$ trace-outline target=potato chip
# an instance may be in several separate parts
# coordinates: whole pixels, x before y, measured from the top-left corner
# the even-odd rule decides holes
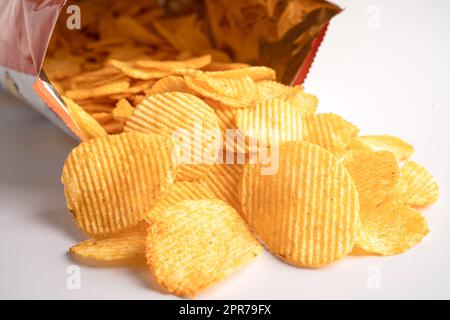
[[[266,100],[257,104],[252,108],[237,110],[235,120],[237,128],[246,134],[254,146],[264,147],[269,146],[275,146],[283,142],[290,141],[298,141],[302,140],[302,116],[299,110],[293,106],[287,101],[280,98],[270,100]]]
[[[205,76],[199,76],[193,77],[185,76],[186,82],[189,88],[201,96],[221,103],[224,107],[233,108],[245,108],[254,104],[259,98],[259,94],[258,89],[254,81],[250,77],[246,76],[238,78],[220,78],[216,79]]]
[[[406,183],[406,189],[402,199],[404,203],[415,206],[424,206],[433,204],[439,199],[439,185],[433,176],[419,163],[412,161],[406,161],[401,170],[401,176]]]
[[[110,103],[91,103],[93,102],[86,103],[82,102],[84,101],[79,101],[78,104],[87,112],[91,114],[96,113],[101,113],[103,112],[110,113],[114,110],[114,105]]]
[[[113,116],[111,112],[102,112],[98,113],[92,113],[92,117],[100,124],[103,125],[114,120]]]
[[[343,257],[352,251],[359,229],[359,208],[358,193],[351,177],[341,162],[330,152],[316,145],[305,142],[287,142],[281,144],[279,150],[279,171],[264,172],[262,164],[253,165],[247,164],[244,168],[240,188],[240,200],[244,217],[254,231],[273,253],[289,263],[298,266],[315,268],[324,266]]]
[[[260,99],[261,101],[275,99],[273,98],[285,97],[289,98],[296,94],[302,88],[298,86],[293,87],[284,85],[276,81],[270,80],[265,81],[256,82],[259,89]]]
[[[205,72],[206,76],[213,78],[220,79],[241,78],[247,76],[251,78],[255,81],[272,80],[276,80],[276,74],[275,70],[267,67],[257,66],[249,66],[251,67],[240,68],[222,71],[215,71]]]
[[[414,153],[414,147],[408,143],[394,136],[383,135],[381,136],[362,136],[355,138],[362,142],[367,144],[372,150],[377,151],[388,151],[393,153],[396,157],[397,161],[403,161],[409,159]]]
[[[361,219],[375,208],[381,205],[386,198],[397,185],[400,175],[399,167],[394,155],[389,152],[355,152],[350,157],[346,158],[344,163],[350,174],[354,182],[359,194],[360,208],[360,213]]]
[[[69,98],[62,96],[65,103],[69,113],[83,133],[83,137],[80,138],[83,140],[88,140],[94,138],[105,136],[107,135],[107,133],[98,122],[81,107]]]
[[[256,257],[263,249],[248,229],[245,223],[235,209],[219,200],[201,200],[193,201],[187,200],[169,208],[160,214],[153,217],[148,231],[146,256],[148,265],[153,277],[160,287],[170,293],[186,297],[193,297],[206,288],[227,278]]]
[[[313,114],[316,112],[318,104],[318,99],[314,96],[305,92],[301,86],[287,86],[275,81],[267,80],[269,81],[261,81],[257,83],[259,90],[260,97],[260,101],[269,100],[276,98],[283,98],[287,100],[294,106],[298,108],[302,114],[308,113],[309,114]]]
[[[183,201],[188,200],[220,199],[208,188],[207,184],[203,181],[177,181],[172,185],[168,189],[160,198],[155,206],[151,210],[148,215],[147,221],[151,221],[152,217],[160,215],[167,209]]]
[[[163,41],[159,36],[153,33],[148,29],[143,26],[138,22],[130,17],[126,16],[121,16],[115,20],[117,31],[125,38],[132,39],[138,43],[149,45],[161,44]]]
[[[392,255],[399,254],[413,247],[422,241],[429,231],[426,221],[422,215],[414,209],[408,206],[390,202],[386,202],[366,213],[361,224],[361,231],[357,241],[356,246],[369,253],[380,255]]]
[[[145,60],[137,60],[135,65],[146,68],[150,68],[167,71],[174,71],[182,69],[200,69],[211,63],[212,60],[210,55],[206,55],[198,57],[189,59],[181,61],[167,61]]]
[[[196,15],[188,15],[179,17],[166,19],[154,20],[152,24],[161,36],[180,52],[201,52],[207,50],[212,47],[211,41],[206,33],[201,28]]]
[[[236,63],[226,62],[228,61],[221,62],[214,57],[213,58],[213,62],[201,69],[204,71],[222,71],[239,69],[249,67],[249,65],[248,64],[240,63]]]
[[[179,149],[178,160],[180,165],[177,169],[177,180],[195,180],[200,178],[208,172],[210,165],[215,162],[221,143],[220,128],[219,130],[218,121],[213,109],[200,99],[190,94],[177,92],[166,93],[150,96],[144,101],[136,107],[132,117],[127,121],[125,131],[136,131],[146,133],[165,134],[173,137],[177,140]]]
[[[351,139],[346,148],[346,152],[349,153],[355,152],[359,152],[363,151],[364,152],[368,152],[372,151],[368,144],[358,139],[358,137],[354,137],[356,138]]]
[[[107,236],[124,230],[138,224],[155,204],[162,193],[175,181],[175,165],[172,158],[174,143],[167,137],[137,133],[126,133],[121,135],[102,137],[83,143],[72,151],[66,161],[61,178],[64,186],[68,209],[72,212],[77,225],[84,231],[93,236]]]
[[[89,72],[87,72],[83,73],[71,78],[70,80],[71,86],[71,88],[77,88],[81,86],[85,86],[82,84],[96,82],[105,78],[109,78],[114,77],[118,75],[120,75],[120,71],[118,69],[111,67],[106,67],[101,69]]]
[[[52,80],[58,80],[75,76],[82,71],[81,70],[80,63],[74,61],[68,60],[64,60],[48,58],[45,59],[43,68],[48,78]]]
[[[90,81],[76,82],[71,80],[69,89],[71,90],[90,89],[95,87],[99,87],[110,84],[110,83],[114,83],[128,80],[127,76],[121,73],[120,73],[106,77],[104,77],[94,80]]]
[[[241,209],[239,199],[238,187],[242,173],[243,165],[233,164],[216,164],[211,167],[209,172],[203,179],[209,189],[217,198],[222,200],[233,207],[239,212],[241,212]]]
[[[134,63],[120,61],[118,60],[110,59],[108,62],[110,65],[118,69],[126,75],[134,79],[145,80],[157,79],[162,78],[169,75],[168,71],[164,71],[153,69],[144,68],[136,66]]]
[[[84,241],[70,248],[71,253],[83,258],[107,262],[136,260],[145,259],[146,232],[133,232],[122,234],[108,238],[102,239],[92,239]]]
[[[289,100],[293,105],[298,107],[302,113],[303,114],[312,114],[316,113],[318,105],[318,99],[317,97],[302,90],[296,94]],[[352,126],[348,125],[349,129]],[[355,127],[353,125],[353,128],[357,128]]]
[[[109,135],[122,133],[124,132],[125,123],[121,121],[111,121],[111,122],[104,124],[103,127]]]
[[[218,118],[219,127],[220,127],[225,137],[225,133],[226,129],[236,129],[235,119],[236,111],[237,110],[227,109],[221,109],[219,108],[214,110]]]
[[[303,118],[304,128],[303,140],[316,144],[330,151],[336,155],[341,155],[345,150],[347,146],[358,133],[359,132],[358,128],[339,116],[334,114],[305,114]]]
[[[100,97],[120,93],[122,93],[128,89],[130,85],[128,81],[119,81],[110,83],[100,86],[87,89],[81,89],[69,90],[65,93],[67,97],[73,100],[81,100],[96,97]]]
[[[125,99],[122,99],[117,102],[116,107],[112,112],[112,114],[115,120],[124,122],[128,120],[132,116],[134,109],[129,102]]]
[[[153,86],[156,81],[153,79],[149,79],[151,80],[137,80],[130,88],[125,91],[125,93],[132,94],[138,94],[143,92],[146,90],[147,90]]]
[[[170,92],[181,92],[195,94],[192,90],[190,90],[185,81],[183,77],[179,76],[168,76],[157,81],[151,88],[147,93],[150,95],[160,94]]]

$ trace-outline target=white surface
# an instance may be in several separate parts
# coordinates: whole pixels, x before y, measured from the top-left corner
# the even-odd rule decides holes
[[[322,270],[300,270],[282,263],[266,253],[229,280],[205,292],[199,298],[210,299],[226,298],[266,299],[343,298],[450,298],[450,209],[448,193],[450,186],[450,86],[450,21],[448,17],[450,2],[446,1],[337,1],[347,9],[333,21],[305,87],[320,97],[320,111],[331,111],[341,114],[361,127],[364,134],[393,134],[404,138],[414,144],[417,151],[415,159],[425,164],[441,183],[441,200],[425,212],[432,232],[418,247],[402,255],[384,258],[373,257],[349,258]],[[100,268],[81,265],[81,290],[69,290],[66,285],[68,266],[78,265],[65,254],[70,246],[85,238],[75,228],[67,211],[59,178],[64,159],[75,143],[45,119],[17,100],[0,93],[0,298],[60,298],[64,299],[87,298],[102,298],[149,299],[172,298],[152,290],[147,271],[118,267]],[[381,14],[381,25],[375,29],[369,15],[377,12]],[[380,282],[379,290],[369,284],[378,273]]]

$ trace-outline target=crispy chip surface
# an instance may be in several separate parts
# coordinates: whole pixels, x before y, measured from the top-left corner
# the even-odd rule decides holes
[[[257,104],[252,108],[237,110],[235,118],[236,125],[238,129],[243,131],[253,144],[257,142],[258,146],[270,146],[277,145],[283,142],[290,141],[298,141],[302,140],[302,116],[300,111],[287,101],[281,98],[266,100]]]
[[[240,201],[242,206],[244,217],[254,231],[274,254],[291,264],[298,266],[315,268],[324,266],[343,257],[352,251],[359,227],[359,204],[357,190],[348,172],[339,160],[328,151],[310,143],[304,142],[289,142],[281,144],[279,151],[279,171],[272,175],[261,175],[261,165],[245,165],[240,186]]]
[[[235,69],[220,71],[209,71],[204,74],[212,78],[240,78],[245,76],[249,76],[251,78],[255,81],[261,81],[270,80],[274,81],[276,78],[276,74],[275,70],[267,67],[259,66],[254,66],[250,67],[247,67]]]
[[[180,296],[193,297],[206,288],[229,277],[239,269],[257,256],[261,252],[262,248],[235,209],[219,200],[201,200],[193,201],[187,200],[167,209],[160,214],[155,216],[149,227],[147,241],[147,263],[154,279],[166,291]]]
[[[439,185],[433,176],[419,163],[412,161],[406,161],[401,170],[401,178],[405,181],[406,189],[403,195],[402,199],[404,203],[415,206],[424,206],[433,204],[439,199]]]
[[[168,76],[157,81],[152,87],[149,91],[149,95],[160,94],[170,92],[176,92],[193,93],[186,84],[186,82],[183,77],[179,76]]]
[[[239,197],[238,187],[242,173],[243,165],[235,164],[214,164],[211,168],[208,174],[203,179],[209,189],[217,198],[223,200],[234,208],[239,212],[241,211]]]
[[[359,130],[353,125],[338,115],[332,114],[305,114],[303,118],[304,128],[304,133],[303,137],[305,141],[316,144],[328,150],[337,155],[343,154],[347,146],[351,141],[358,134]]]
[[[112,59],[108,61],[110,65],[118,69],[126,75],[134,79],[145,80],[158,79],[170,75],[168,71],[139,67],[133,63],[127,62]]]
[[[160,198],[155,206],[151,210],[148,215],[148,221],[151,221],[152,217],[162,214],[164,210],[183,201],[188,200],[218,199],[220,199],[208,187],[206,183],[202,181],[177,181],[172,185],[168,189]]]
[[[400,174],[399,168],[395,157],[392,153],[388,152],[359,151],[355,152],[349,157],[344,162],[354,182],[359,194],[361,220],[364,220],[365,215],[370,213],[373,209],[381,205],[386,198],[396,187],[399,180]]]
[[[236,78],[213,78],[206,76],[197,76],[195,77],[185,76],[186,82],[189,88],[201,96],[221,103],[226,108],[245,108],[250,106],[259,99],[259,93],[258,88],[252,78],[248,76],[244,76]]]
[[[124,122],[126,121],[132,116],[134,109],[129,102],[125,99],[122,99],[117,102],[116,107],[112,112],[112,114],[115,120]]]
[[[95,239],[86,240],[70,248],[70,252],[78,256],[89,259],[108,262],[141,259],[145,259],[146,231],[141,231],[137,232],[130,232],[107,238],[95,240]]]
[[[80,106],[72,100],[68,98],[63,96],[63,99],[65,103],[69,113],[72,117],[81,130],[83,134],[82,140],[87,140],[99,137],[105,136],[108,134],[103,127],[99,124],[97,120],[88,113]]]
[[[399,254],[413,247],[422,241],[429,231],[426,221],[420,213],[411,207],[391,202],[386,202],[366,213],[361,223],[361,231],[357,241],[357,248],[360,248],[369,253],[381,255],[392,255]]]
[[[82,89],[69,90],[65,93],[68,98],[75,100],[81,100],[95,97],[99,97],[104,96],[121,93],[125,92],[129,87],[129,81],[116,81],[118,82],[113,82],[101,85],[97,87]]]
[[[398,161],[404,161],[410,158],[414,153],[414,147],[410,144],[399,138],[392,136],[384,135],[379,136],[361,136],[356,139],[360,140],[360,141],[367,144],[372,150],[377,151],[388,151],[393,153]]]
[[[174,137],[178,144],[180,153],[178,159],[180,165],[177,169],[177,180],[195,180],[200,178],[208,172],[210,165],[214,163],[221,145],[221,134],[216,114],[213,109],[200,99],[190,94],[178,92],[167,93],[150,96],[136,107],[132,117],[127,121],[125,131],[134,131],[146,133],[165,134]]]
[[[152,68],[160,70],[165,70],[170,71],[184,69],[199,69],[204,67],[211,63],[212,60],[210,55],[206,55],[198,57],[181,61],[167,61],[145,60],[140,60],[136,61],[136,65],[147,68]]]
[[[175,165],[172,158],[174,143],[168,138],[156,135],[150,135],[139,133],[126,133],[118,135],[99,138],[83,143],[73,150],[67,159],[63,169],[62,177],[68,208],[72,213],[78,226],[87,233],[94,236],[106,236],[122,231],[135,225],[144,218],[147,213],[156,203],[161,194],[174,182],[175,172]]]
[[[260,97],[260,101],[269,100],[276,98],[282,98],[287,100],[294,106],[299,109],[302,114],[308,113],[309,114],[313,114],[316,112],[318,104],[318,99],[313,95],[306,93],[301,86],[287,86],[275,81],[261,81],[257,83],[259,90]]]

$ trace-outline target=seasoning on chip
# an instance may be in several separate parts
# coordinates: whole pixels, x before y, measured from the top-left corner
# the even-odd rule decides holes
[[[168,292],[187,297],[193,297],[206,288],[229,277],[239,269],[252,260],[263,250],[235,209],[219,200],[186,200],[165,210],[161,214],[151,217],[147,239],[147,263],[154,278],[159,285]]]

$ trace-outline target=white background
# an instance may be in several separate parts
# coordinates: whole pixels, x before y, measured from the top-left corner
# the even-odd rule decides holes
[[[305,87],[320,98],[320,111],[339,113],[359,126],[364,134],[395,134],[414,144],[417,151],[414,159],[424,164],[437,178],[441,185],[441,198],[437,204],[425,211],[432,231],[422,244],[402,255],[384,258],[374,257],[350,257],[330,267],[319,270],[302,270],[284,264],[267,253],[227,281],[203,293],[199,298],[292,299],[335,298],[351,299],[372,298],[450,298],[450,209],[448,192],[450,185],[450,34],[450,1],[384,0],[337,1],[347,9],[332,22]],[[75,227],[67,210],[59,177],[65,157],[76,144],[52,124],[19,101],[0,92],[0,298],[70,299],[87,298],[151,299],[174,298],[155,291],[145,268],[135,268],[87,266],[71,259],[67,254],[67,248],[85,238]],[[66,285],[68,266],[80,264],[81,270],[81,290],[69,290]],[[380,287],[371,285],[378,277]]]

